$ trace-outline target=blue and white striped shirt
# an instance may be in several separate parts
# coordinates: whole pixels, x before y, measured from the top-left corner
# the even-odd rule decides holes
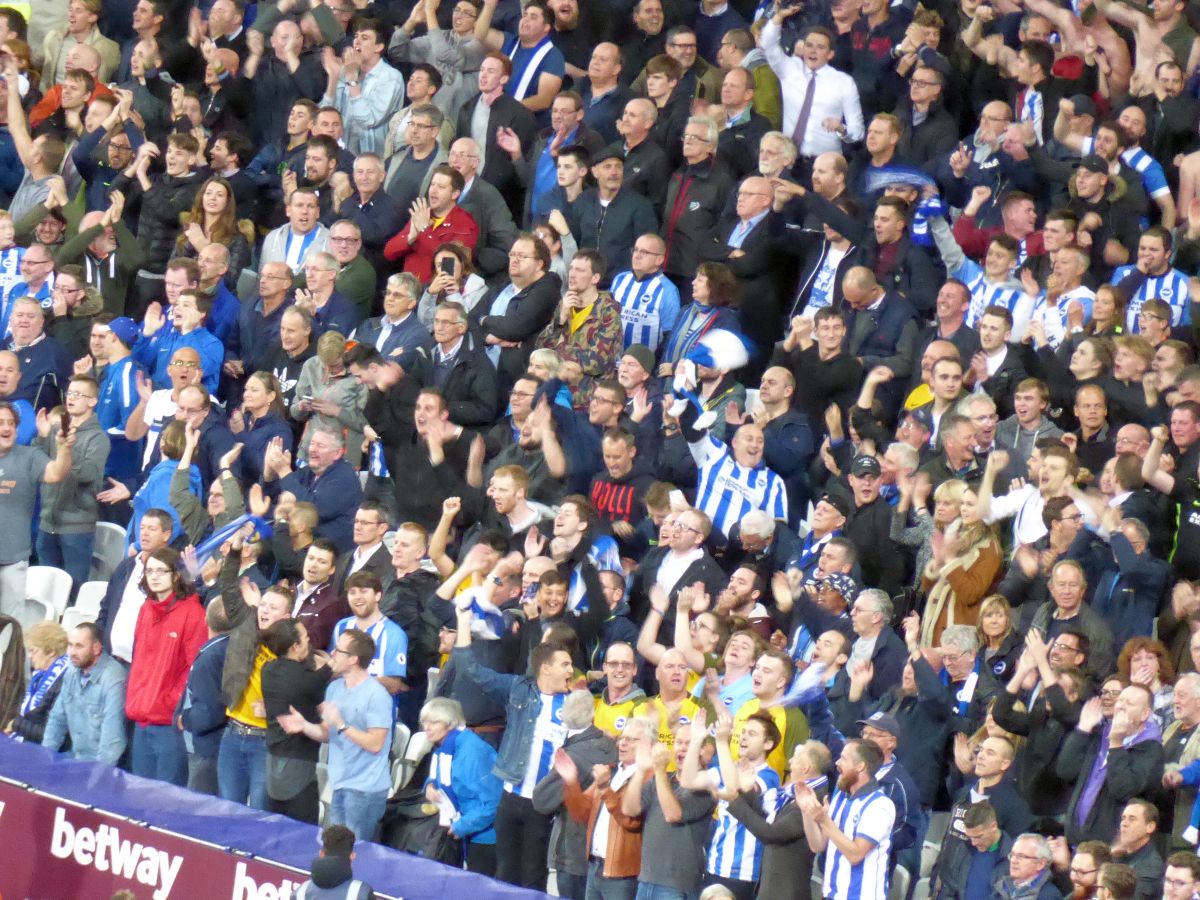
[[[626,350],[634,344],[642,344],[657,352],[665,336],[675,329],[679,315],[680,301],[678,290],[672,282],[661,272],[643,280],[638,280],[632,271],[628,270],[617,274],[612,280],[610,288],[613,297],[620,305],[623,330],[622,351]]]
[[[688,444],[699,471],[696,506],[710,517],[714,527],[727,536],[732,528],[745,514],[754,509],[764,510],[777,520],[786,522],[788,513],[786,490],[782,478],[762,463],[751,469],[737,464],[728,445],[706,433],[700,440]]]
[[[706,867],[708,872],[719,877],[742,881],[753,882],[759,879],[762,854],[762,844],[743,824],[728,812],[728,800],[719,800],[716,821],[709,844]],[[776,794],[782,786],[778,775],[765,761],[755,772],[756,784],[760,793],[760,807],[765,815],[776,808]],[[725,787],[718,770],[713,770],[719,780],[719,786]]]
[[[1147,277],[1143,283],[1129,300],[1126,313],[1126,328],[1128,333],[1139,333],[1138,317],[1143,303],[1151,299],[1159,299],[1171,308],[1171,325],[1176,326],[1190,323],[1189,289],[1188,278],[1177,269],[1170,268],[1164,275]],[[1117,285],[1136,269],[1136,265],[1124,265],[1115,270],[1110,283]]]
[[[381,618],[365,630],[375,642],[375,655],[367,668],[368,674],[373,677],[407,677],[407,662],[408,640],[406,633],[400,625],[385,617]],[[357,628],[355,616],[350,616],[342,619],[336,624],[330,644],[331,653],[338,639],[348,628]]]
[[[891,844],[891,835],[896,813],[894,805],[878,784],[871,784],[852,797],[839,789],[834,792],[830,808],[833,823],[852,841],[862,836],[874,845],[861,862],[855,865],[839,851],[831,840],[828,844],[825,855],[823,897],[827,900],[886,900],[888,887],[888,860]]]
[[[523,779],[519,784],[505,781],[504,790],[528,799],[532,798],[534,786],[551,771],[554,752],[563,745],[567,735],[567,728],[562,719],[562,710],[567,694],[551,694],[540,693],[540,712],[535,725],[533,742]]]
[[[1022,295],[1022,290],[1011,287],[1006,283],[997,284],[987,281],[982,267],[968,259],[955,275],[966,283],[971,295],[965,324],[970,328],[976,328],[984,310],[989,306],[994,305],[1002,307],[1010,312],[1014,311]]]

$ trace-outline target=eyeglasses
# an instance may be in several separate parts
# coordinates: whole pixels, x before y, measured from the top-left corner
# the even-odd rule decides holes
[[[350,651],[343,649],[339,647],[335,647],[331,653],[337,654],[341,654],[349,656],[353,655]]]
[[[1089,876],[1096,873],[1099,870],[1095,868],[1089,869],[1085,869],[1071,866],[1069,870],[1070,874],[1085,876]]]
[[[190,360],[171,360],[170,365],[180,368],[189,369],[198,368],[200,363]]]
[[[507,254],[510,260],[535,260],[539,258],[534,255],[528,255],[511,252]]]
[[[1121,693],[1121,689],[1112,689],[1108,690],[1100,690],[1100,696],[1102,697],[1115,698],[1119,697]]]
[[[910,85],[914,85],[924,87],[940,87],[941,85],[939,82],[914,78],[910,80]]]
[[[424,129],[432,129],[436,127],[431,123],[418,122],[414,120],[410,120],[408,124],[409,127]]]
[[[683,143],[700,142],[708,144],[709,143],[713,143],[705,137],[692,134],[685,134],[682,137]]]
[[[433,322],[434,326],[452,327],[461,324],[457,319],[453,320],[439,319],[435,318]]]
[[[1012,858],[1030,861],[1038,861],[1040,857],[1031,855],[1012,852],[1009,853],[1010,857]]]
[[[1068,522],[1074,522],[1081,521],[1083,517],[1081,513],[1077,513],[1069,516],[1065,515],[1061,516],[1059,521]]]
[[[633,255],[636,255],[658,257],[664,256],[663,253],[651,250],[640,248],[635,246],[633,250]]]
[[[150,575],[171,575],[172,569],[166,567],[156,566],[147,566],[144,570],[145,574]]]
[[[697,43],[685,43],[671,42],[667,45],[671,48],[679,50],[688,50],[695,51],[699,48]]]
[[[942,661],[953,664],[968,654],[965,652],[949,653],[942,651]]]
[[[64,395],[69,399],[95,399],[95,397],[87,393],[73,390],[68,390]]]
[[[330,239],[331,243],[350,244],[358,242],[362,239],[355,237],[331,237]]]
[[[619,669],[630,669],[635,668],[635,663],[626,661],[613,661],[605,660],[604,666]]]
[[[702,535],[702,531],[696,528],[681,522],[677,521],[673,524],[677,528],[697,534]]]

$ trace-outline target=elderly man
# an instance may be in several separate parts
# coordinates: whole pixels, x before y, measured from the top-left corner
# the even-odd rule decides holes
[[[487,278],[502,271],[507,267],[507,253],[517,235],[517,228],[505,199],[490,180],[479,177],[482,157],[479,144],[472,137],[462,137],[452,143],[448,159],[450,165],[461,174],[464,183],[457,203],[474,221],[478,229],[475,258],[481,274]]]
[[[292,19],[280,18],[271,30],[269,52],[264,52],[264,33],[256,27],[247,32],[248,55],[242,73],[251,82],[256,114],[252,123],[255,142],[262,146],[286,132],[285,122],[295,101],[302,98],[315,98],[322,94],[322,83],[326,80],[318,53],[304,51],[304,39],[299,26]]]
[[[631,182],[629,162],[616,147],[608,147],[592,161],[591,172],[597,186],[583,191],[569,212],[572,231],[577,235],[580,248],[597,249],[604,255],[606,271],[619,272],[631,267],[633,247],[640,235],[658,231],[655,213],[650,201]],[[665,245],[663,259],[656,262],[661,266],[665,260]]]
[[[1182,675],[1174,682],[1173,711],[1176,720],[1166,727],[1163,737],[1165,763],[1164,786],[1175,790],[1173,814],[1169,819],[1172,823],[1170,847],[1183,847],[1182,832],[1189,826],[1192,806],[1196,799],[1197,789],[1183,785],[1179,769],[1200,757],[1200,731],[1195,730],[1200,723],[1200,674],[1190,672]]]
[[[428,351],[432,343],[429,330],[419,321],[416,311],[420,285],[413,276],[401,272],[389,277],[385,288],[382,315],[365,320],[355,329],[354,338],[372,345],[385,357],[394,357],[406,371],[410,370],[420,351]]]
[[[106,311],[119,315],[124,314],[126,298],[134,276],[142,261],[141,248],[123,220],[124,196],[114,190],[105,210],[86,213],[80,220],[77,233],[54,253],[55,262],[60,265],[77,264],[82,266],[87,274],[89,284],[101,293]]]
[[[743,180],[736,190],[735,214],[723,216],[709,233],[700,249],[700,258],[721,262],[729,268],[741,284],[741,302],[739,308],[739,320],[742,331],[764,350],[772,346],[780,333],[782,310],[777,287],[777,272],[782,260],[778,245],[770,235],[773,197],[770,181],[765,177],[753,176]]]
[[[1086,670],[1093,679],[1098,681],[1112,671],[1114,649],[1112,631],[1099,613],[1083,602],[1087,581],[1082,564],[1069,558],[1056,562],[1050,572],[1049,589],[1052,599],[1043,604],[1033,616],[1032,626],[1053,638],[1065,630],[1076,630],[1086,635],[1090,643]]]
[[[461,427],[482,428],[493,423],[499,403],[496,371],[470,332],[466,310],[458,303],[449,301],[438,306],[434,314],[433,331],[434,347],[421,352],[409,371],[413,378],[424,387],[435,387],[442,393],[449,411],[449,421]]]
[[[353,547],[353,517],[362,497],[360,482],[352,466],[344,459],[345,451],[344,437],[339,433],[318,425],[309,441],[307,466],[293,472],[291,454],[284,450],[281,440],[276,437],[268,447],[264,461],[264,480],[271,493],[289,492],[297,501],[312,502],[317,508],[319,519],[316,530],[317,536],[330,539],[341,553],[348,551]]]
[[[403,219],[403,211],[383,188],[386,170],[380,157],[374,153],[364,153],[355,159],[353,169],[353,192],[342,201],[338,210],[341,220],[352,222],[358,226],[363,247],[369,254],[381,255],[385,242],[398,230]],[[333,236],[331,227],[330,247],[335,250]]]
[[[1026,832],[1015,840],[1009,853],[1008,874],[1001,877],[994,885],[994,896],[1003,900],[1014,900],[1019,897],[1035,900],[1061,900],[1061,893],[1053,882],[1051,865],[1052,853],[1049,843],[1043,836]]]
[[[1116,835],[1120,809],[1132,798],[1150,794],[1161,780],[1163,767],[1161,732],[1153,716],[1153,701],[1150,690],[1136,683],[1119,691],[1111,721],[1105,721],[1100,698],[1093,698],[1084,705],[1077,728],[1066,738],[1055,765],[1059,777],[1066,781],[1074,781],[1075,786],[1067,812],[1066,837],[1073,845],[1083,840],[1111,841]]]
[[[3,349],[12,351],[19,358],[20,380],[14,398],[28,401],[37,409],[50,409],[58,404],[72,370],[72,363],[67,352],[59,342],[45,333],[45,320],[41,304],[31,297],[20,297],[12,302],[12,311],[9,320],[10,333],[3,343]],[[30,249],[27,253],[49,253],[43,246]]]
[[[616,127],[623,140],[610,146],[609,151],[616,150],[624,160],[627,173],[627,187],[649,200],[660,216],[664,208],[666,190],[670,179],[670,158],[651,136],[658,114],[657,107],[649,99],[635,98],[627,103]]]
[[[406,127],[407,144],[389,159],[383,187],[400,211],[407,210],[414,200],[426,193],[434,169],[447,161],[446,151],[439,142],[439,131],[445,118],[440,109],[431,103],[414,105]]]
[[[358,308],[347,298],[336,290],[337,260],[325,250],[310,254],[304,266],[305,288],[295,291],[295,305],[312,315],[314,336],[318,337],[326,331],[336,331],[344,336],[352,333],[360,320]]]

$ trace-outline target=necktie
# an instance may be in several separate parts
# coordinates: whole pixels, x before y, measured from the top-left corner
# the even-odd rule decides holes
[[[799,112],[793,134],[793,139],[796,144],[798,151],[802,153],[804,139],[814,100],[816,84],[816,71],[805,69],[808,73],[808,82],[803,102]]]

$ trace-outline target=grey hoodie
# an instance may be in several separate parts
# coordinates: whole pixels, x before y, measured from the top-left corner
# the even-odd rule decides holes
[[[72,464],[68,475],[62,482],[42,485],[40,527],[44,531],[57,534],[84,533],[94,530],[98,517],[97,493],[103,488],[105,464],[110,450],[110,441],[93,413],[79,428],[72,452]],[[36,445],[52,459],[57,455],[56,437],[61,427],[56,422],[47,437],[37,439]]]

